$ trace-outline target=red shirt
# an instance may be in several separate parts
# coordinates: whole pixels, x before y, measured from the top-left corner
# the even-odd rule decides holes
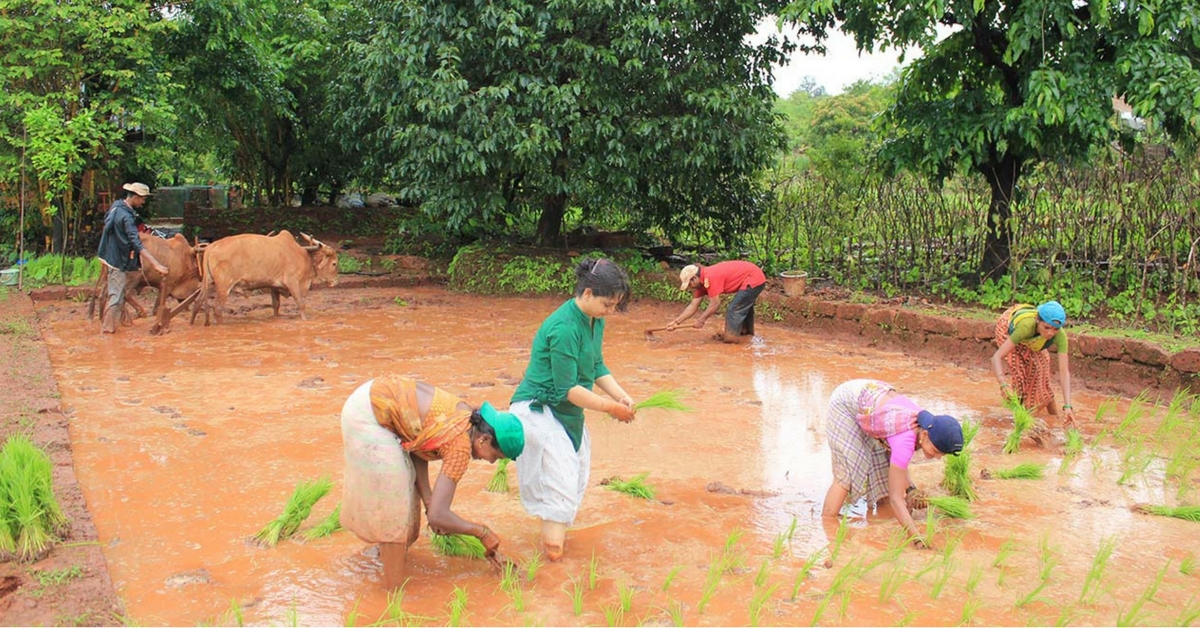
[[[766,279],[762,270],[754,264],[746,261],[732,260],[701,268],[698,275],[701,285],[694,292],[694,297],[699,298],[706,295],[712,299],[724,294],[734,293],[744,289],[757,287],[765,283]]]

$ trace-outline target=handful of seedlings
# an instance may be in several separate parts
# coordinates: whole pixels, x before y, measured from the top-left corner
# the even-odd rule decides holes
[[[431,532],[431,544],[436,552],[445,556],[456,556],[483,559],[486,553],[486,549],[478,538],[473,536],[457,534],[443,535]]]
[[[334,533],[343,529],[340,522],[340,502],[335,508],[333,512],[315,526],[306,531],[303,536],[307,540],[314,540],[332,535]]]
[[[508,493],[510,489],[509,490],[507,467],[510,461],[509,459],[505,458],[497,461],[497,467],[485,490],[495,493]]]
[[[631,496],[643,499],[651,500],[655,498],[655,492],[652,486],[645,482],[649,473],[644,473],[634,477],[627,481],[623,480],[618,477],[609,478],[600,482],[610,490],[620,492]]]
[[[930,496],[928,500],[929,505],[951,518],[964,519],[969,519],[974,518],[967,500],[960,497],[950,496]]]
[[[253,539],[264,547],[274,547],[280,541],[289,538],[295,534],[303,522],[310,514],[313,506],[332,489],[332,483],[328,475],[311,482],[301,482],[295,489],[285,505],[283,513],[254,535]]]
[[[979,423],[965,420],[962,422],[963,440],[963,447],[957,456],[945,456],[944,461],[942,486],[952,495],[972,501],[978,498],[970,472],[971,459],[970,446],[973,439],[979,431]]]
[[[1200,522],[1200,506],[1187,506],[1171,507],[1163,505],[1143,504],[1138,504],[1133,509],[1143,513],[1178,518],[1194,522]]]
[[[990,472],[990,475],[998,479],[1042,479],[1044,475],[1044,467],[1033,463],[1022,463],[1007,469],[1000,469]]]
[[[1014,418],[1014,426],[1007,439],[1003,449],[1004,453],[1010,454],[1018,452],[1020,447],[1020,441],[1025,432],[1033,426],[1035,422],[1033,417],[1029,410],[1024,407],[1016,396],[1012,395],[1006,400],[1005,405],[1013,412]]]
[[[652,394],[632,407],[635,412],[648,409],[658,409],[687,412],[689,412],[693,409],[682,402],[682,395],[681,391],[675,390],[664,390]]]

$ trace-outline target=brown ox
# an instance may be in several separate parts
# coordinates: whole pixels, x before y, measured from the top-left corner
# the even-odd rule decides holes
[[[280,293],[294,298],[302,320],[307,320],[304,310],[304,301],[314,280],[336,286],[338,277],[337,254],[332,248],[302,233],[302,237],[308,246],[301,247],[288,231],[284,230],[274,236],[245,234],[226,237],[207,246],[202,258],[202,292],[192,309],[193,324],[200,308],[205,308],[205,326],[210,325],[209,310],[214,308],[217,323],[223,322],[222,311],[229,294],[236,287],[247,289],[270,288],[274,315],[279,316]],[[209,293],[215,293],[215,305],[210,305],[208,299]]]
[[[165,277],[152,268],[146,267],[130,274],[126,290],[126,302],[136,310],[139,316],[146,316],[146,311],[133,296],[139,290],[148,285],[157,289],[158,293],[154,308],[157,320],[149,330],[151,334],[156,335],[169,331],[170,320],[191,303],[200,292],[200,276],[195,250],[180,233],[166,239],[144,232],[139,234],[142,243],[159,262],[169,268]],[[107,266],[101,264],[101,273],[88,312],[90,319],[98,303],[100,319],[102,320],[107,303]],[[167,295],[181,302],[173,308],[166,308]]]

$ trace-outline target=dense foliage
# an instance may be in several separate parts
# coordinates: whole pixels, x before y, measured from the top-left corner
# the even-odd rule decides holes
[[[1200,67],[1193,63],[1200,55],[1200,14],[1191,0],[1079,3],[1056,0],[957,0],[860,2],[856,0],[793,0],[783,15],[820,43],[834,27],[853,35],[860,49],[921,47],[924,53],[905,69],[894,102],[883,118],[886,139],[880,155],[891,170],[910,169],[942,181],[961,168],[979,175],[990,188],[990,206],[985,215],[987,230],[980,271],[983,277],[1000,277],[1009,265],[1014,203],[1020,201],[1018,183],[1031,167],[1044,160],[1090,156],[1094,149],[1121,138],[1123,128],[1112,123],[1113,96],[1122,96],[1141,118],[1152,118],[1175,137],[1193,137],[1200,129]],[[939,40],[939,27],[950,31]]]
[[[643,2],[639,0],[553,2],[452,0],[396,0],[374,4],[370,38],[357,49],[362,63],[342,78],[363,88],[358,98],[344,103],[346,135],[362,147],[371,178],[402,188],[402,195],[450,225],[505,229],[530,213],[537,217],[537,235],[545,243],[556,243],[569,207],[578,207],[586,216],[620,212],[636,227],[658,226],[670,235],[698,225],[732,234],[749,229],[764,200],[756,176],[782,144],[771,108],[770,69],[785,50],[774,38],[754,47],[745,42],[769,7],[751,0]]]

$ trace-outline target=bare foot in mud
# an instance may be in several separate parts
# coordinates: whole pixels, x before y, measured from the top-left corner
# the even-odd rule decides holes
[[[1045,421],[1041,419],[1036,419],[1034,425],[1028,429],[1027,434],[1040,448],[1046,448],[1048,444],[1052,441],[1052,433]]]

